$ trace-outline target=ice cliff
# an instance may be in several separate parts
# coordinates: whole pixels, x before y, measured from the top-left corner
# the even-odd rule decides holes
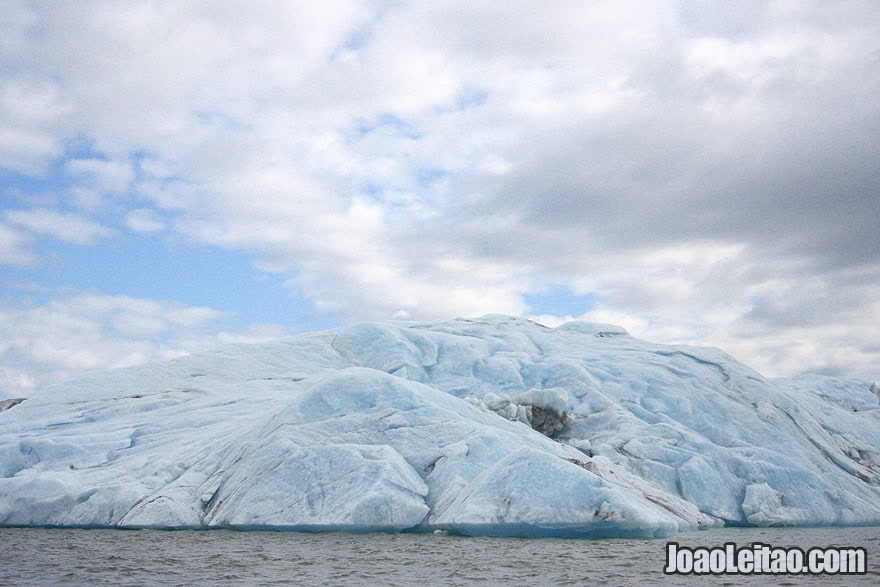
[[[157,364],[95,373],[45,389],[22,402],[6,401],[0,412],[0,525],[331,530],[448,531],[470,534],[529,536],[668,536],[684,530],[725,525],[880,525],[880,400],[877,387],[861,381],[815,377],[769,381],[718,350],[653,344],[632,338],[618,327],[573,322],[553,329],[522,319],[490,316],[479,319],[432,323],[362,324],[266,344],[236,345]]]

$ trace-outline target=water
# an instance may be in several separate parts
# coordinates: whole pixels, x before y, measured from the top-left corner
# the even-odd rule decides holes
[[[725,529],[678,535],[675,540],[687,546],[720,546],[729,540],[741,546],[756,542],[779,546],[859,546],[867,549],[869,574],[864,576],[709,577],[705,576],[670,577],[663,574],[666,540],[601,540],[471,538],[429,534],[314,534],[271,532],[109,530],[105,529],[0,529],[0,585],[430,585],[630,585],[661,584],[694,585],[707,583],[718,585],[880,585],[880,527],[867,528],[751,529]]]

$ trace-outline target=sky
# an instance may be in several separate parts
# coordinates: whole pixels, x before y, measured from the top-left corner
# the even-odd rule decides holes
[[[384,1],[48,2],[0,1],[0,397],[21,397],[78,373],[180,356],[229,342],[256,342],[363,321],[452,319],[495,313],[529,317],[551,327],[573,319],[616,324],[649,341],[719,347],[769,377],[814,373],[880,380],[880,3],[874,0],[806,1]]]

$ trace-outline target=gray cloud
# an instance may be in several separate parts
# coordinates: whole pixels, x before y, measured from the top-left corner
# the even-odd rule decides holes
[[[793,373],[811,367],[877,376],[879,354],[865,326],[880,321],[875,284],[880,270],[876,223],[880,207],[880,109],[880,5],[868,0],[843,2],[688,2],[454,3],[341,2],[315,8],[260,1],[246,4],[90,3],[87,10],[65,4],[5,4],[7,29],[0,56],[3,65],[0,166],[37,175],[76,137],[85,137],[112,162],[141,157],[134,177],[126,166],[89,165],[81,186],[106,191],[73,217],[100,212],[143,221],[140,210],[158,209],[143,230],[168,217],[168,228],[194,241],[251,251],[265,270],[289,274],[292,286],[344,320],[402,317],[433,318],[488,312],[525,312],[524,295],[554,282],[597,297],[589,318],[616,320],[648,339],[718,344],[771,373]],[[5,229],[2,251],[19,251],[30,242],[21,222]],[[134,205],[116,192],[130,184],[139,201]]]

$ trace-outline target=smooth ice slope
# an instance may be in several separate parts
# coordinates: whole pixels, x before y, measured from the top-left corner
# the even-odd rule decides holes
[[[0,525],[103,526],[179,528],[223,527],[369,531],[446,530],[470,534],[537,536],[668,536],[683,530],[721,525],[880,524],[880,391],[866,382],[814,377],[770,382],[717,350],[657,345],[635,340],[618,327],[573,322],[552,330],[523,319],[491,316],[443,323],[364,324],[267,344],[226,346],[212,352],[136,368],[98,372],[45,390],[0,412]]]

